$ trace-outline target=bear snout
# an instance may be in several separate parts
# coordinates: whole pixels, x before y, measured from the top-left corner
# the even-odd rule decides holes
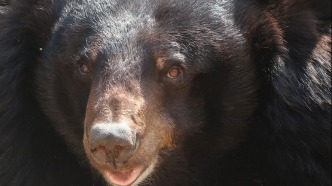
[[[138,137],[137,133],[132,130],[126,123],[97,123],[92,126],[89,133],[89,143],[90,149],[94,159],[98,162],[102,164],[109,164],[115,166],[115,167],[127,162],[133,156],[138,145]]]

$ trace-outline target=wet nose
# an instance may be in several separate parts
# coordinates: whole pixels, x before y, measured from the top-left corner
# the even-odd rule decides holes
[[[137,140],[136,133],[131,130],[127,123],[99,123],[94,125],[93,125],[90,131],[89,140],[91,151],[95,159],[99,162],[105,164],[109,162],[114,163],[124,163],[130,159],[134,154],[135,150],[137,146]]]

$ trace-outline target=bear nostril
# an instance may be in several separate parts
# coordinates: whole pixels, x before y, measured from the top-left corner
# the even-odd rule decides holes
[[[104,164],[112,162],[113,163],[125,163],[133,156],[137,146],[136,143],[137,139],[137,135],[131,130],[127,124],[119,123],[121,124],[107,124],[103,123],[101,124],[97,124],[92,127],[90,131],[89,139],[90,149],[95,160],[99,162]]]
[[[91,150],[92,153],[95,153],[99,151],[105,151],[106,149],[104,146],[100,145],[92,149]]]

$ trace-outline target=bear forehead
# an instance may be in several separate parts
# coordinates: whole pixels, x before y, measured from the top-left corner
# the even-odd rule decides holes
[[[155,27],[165,29],[173,29],[178,31],[199,30],[206,29],[207,27],[215,29],[222,27],[225,29],[228,27],[233,26],[234,21],[232,15],[232,5],[228,1],[206,0],[199,0],[193,1],[189,0],[175,1],[167,1],[157,0],[153,1],[143,0],[129,0],[117,1],[100,0],[87,3],[84,1],[73,1],[66,4],[62,11],[61,16],[56,26],[66,25],[64,22],[74,23],[93,27],[93,31],[102,32],[107,36],[110,35],[115,39],[119,37],[123,37],[123,33],[129,36],[140,29],[151,29]],[[75,26],[71,29],[77,29]]]
[[[88,3],[84,1],[72,1],[67,3],[63,8],[59,18],[56,22],[53,28],[53,37],[58,37],[59,35],[69,42],[60,42],[59,46],[64,45],[68,46],[75,45],[74,48],[79,45],[83,46],[90,45],[102,47],[108,52],[112,51],[112,55],[122,53],[130,52],[138,53],[142,51],[134,51],[142,47],[148,50],[152,46],[161,50],[165,49],[165,43],[177,42],[182,46],[186,46],[190,47],[187,42],[195,43],[195,47],[206,45],[220,46],[220,44],[229,45],[231,39],[233,43],[244,44],[239,30],[234,23],[231,3],[229,1],[207,0],[209,1],[201,0],[193,1],[189,0],[177,1],[165,1],[159,0],[151,1],[145,0],[117,1],[99,0]],[[148,41],[149,45],[145,45]],[[69,27],[65,25],[72,25]]]

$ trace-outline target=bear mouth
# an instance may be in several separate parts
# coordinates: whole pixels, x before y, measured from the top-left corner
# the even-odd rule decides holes
[[[107,170],[109,171],[104,171],[104,174],[103,174],[106,179],[112,183],[119,186],[129,186],[133,184],[142,174],[144,172],[145,168],[144,166],[139,166],[134,168],[125,170],[119,170],[113,171]]]
[[[122,170],[104,170],[102,173],[104,177],[111,185],[118,186],[134,186],[145,180],[153,171],[156,162],[154,160],[154,162],[149,165],[151,166],[146,166],[140,165],[133,168],[130,168]]]

